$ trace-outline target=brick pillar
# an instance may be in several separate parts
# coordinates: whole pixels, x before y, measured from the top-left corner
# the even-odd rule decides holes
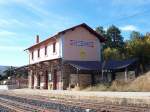
[[[43,84],[42,89],[48,89],[48,72],[46,71],[44,71],[42,75],[42,77],[43,81],[42,79]]]
[[[40,89],[40,75],[39,74],[35,74],[34,77],[34,82],[35,80],[34,87],[36,89]]]
[[[37,76],[38,75],[34,74],[34,87],[33,85],[34,89],[36,89],[37,83]]]
[[[31,77],[31,87],[33,90],[34,86],[34,74],[32,74]]]
[[[33,76],[32,78],[33,74],[33,71],[31,70],[29,71],[28,80],[28,87],[31,88],[33,87],[33,81],[34,83],[33,78]]]
[[[37,74],[37,89],[40,89],[40,74]]]
[[[31,88],[31,75],[29,73],[28,78],[28,88]]]

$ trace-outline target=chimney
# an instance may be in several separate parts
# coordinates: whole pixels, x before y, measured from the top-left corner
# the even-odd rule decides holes
[[[39,35],[37,35],[36,38],[36,43],[39,43]]]

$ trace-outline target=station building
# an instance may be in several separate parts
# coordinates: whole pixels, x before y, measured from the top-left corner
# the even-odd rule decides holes
[[[28,51],[29,55],[28,75],[29,83],[29,88],[43,89],[62,90],[73,88],[77,86],[80,87],[84,87],[90,85],[99,81],[101,77],[100,68],[101,70],[101,53],[102,45],[105,41],[104,37],[100,35],[86,24],[84,23],[73,27],[57,33],[56,35],[49,37],[45,40],[40,42],[39,40],[39,36],[36,37],[36,43],[32,46],[26,49]]]

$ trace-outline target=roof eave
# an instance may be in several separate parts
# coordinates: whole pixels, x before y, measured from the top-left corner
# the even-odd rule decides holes
[[[106,39],[95,31],[90,27],[86,24],[84,23],[78,25],[67,29],[57,33],[57,34],[43,41],[28,48],[23,51],[29,50],[37,46],[38,45],[43,43],[49,40],[50,39],[51,39],[59,35],[64,33],[69,30],[72,30],[76,28],[81,26],[87,29],[87,30],[98,38],[99,38],[99,39],[101,43],[106,41]]]

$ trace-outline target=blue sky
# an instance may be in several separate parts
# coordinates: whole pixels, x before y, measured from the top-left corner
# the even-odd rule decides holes
[[[122,34],[127,40],[129,33],[133,30],[139,31],[142,33],[148,32],[150,27],[150,0],[73,0],[17,0],[0,0],[0,65],[7,65],[20,66],[28,64],[28,57],[27,52],[23,51],[26,48],[32,45],[35,41],[35,35],[39,34],[41,41],[45,39],[59,31],[81,23],[86,23],[93,28],[100,25],[104,27],[105,29],[109,26],[113,24],[120,28],[122,30]]]

